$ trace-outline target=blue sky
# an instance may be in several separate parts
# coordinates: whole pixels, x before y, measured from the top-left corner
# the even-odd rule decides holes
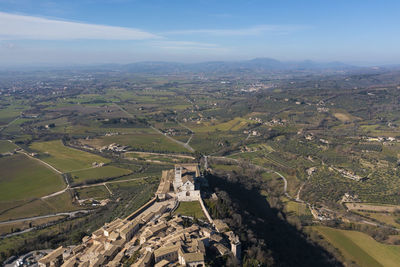
[[[169,61],[192,62],[215,60],[240,60],[261,57],[268,57],[286,61],[296,60],[335,61],[364,65],[369,64],[400,64],[400,1],[392,0],[246,0],[241,1],[229,0],[187,0],[183,1],[169,0],[56,0],[0,0],[0,65],[15,65],[125,63],[141,61]]]

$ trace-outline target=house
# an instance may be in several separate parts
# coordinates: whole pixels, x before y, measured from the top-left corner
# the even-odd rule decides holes
[[[229,227],[226,223],[219,219],[215,219],[217,220],[214,220],[214,226],[216,230],[220,233],[226,232],[229,228]]]
[[[179,263],[184,266],[195,267],[204,267],[205,265],[204,258],[204,254],[199,252],[187,253],[182,253],[181,249],[179,255]]]
[[[168,260],[169,262],[173,262],[178,260],[178,251],[182,249],[181,248],[180,245],[172,245],[174,246],[170,246],[162,247],[154,251],[154,255],[155,263],[157,263],[163,260]]]
[[[134,220],[127,223],[119,229],[119,231],[121,238],[127,241],[131,240],[133,236],[139,228],[140,224],[141,223],[137,220]]]
[[[38,261],[38,265],[41,267],[45,267],[54,266],[54,267],[61,266],[63,259],[64,248],[61,245],[60,247],[56,249],[47,255],[42,258]]]

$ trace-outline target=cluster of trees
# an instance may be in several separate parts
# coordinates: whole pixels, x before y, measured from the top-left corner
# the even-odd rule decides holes
[[[331,253],[311,240],[306,234],[299,230],[301,224],[292,220],[293,225],[289,223],[286,215],[283,211],[283,204],[280,200],[282,189],[273,179],[268,182],[261,175],[263,171],[249,166],[241,166],[240,171],[236,172],[220,172],[208,173],[207,177],[210,187],[218,196],[217,200],[207,199],[206,203],[213,218],[222,218],[239,237],[242,243],[243,253],[243,266],[342,266]],[[235,261],[227,260],[226,265],[235,266]],[[259,193],[262,191],[268,194],[268,201],[264,194]]]

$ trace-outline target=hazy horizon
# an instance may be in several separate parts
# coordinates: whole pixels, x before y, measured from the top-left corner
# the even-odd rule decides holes
[[[375,67],[391,67],[400,66],[400,64],[392,63],[394,64],[375,64],[372,62],[361,62],[349,63],[341,61],[322,61],[305,59],[303,60],[280,60],[275,58],[267,57],[256,57],[258,58],[238,59],[214,60],[183,61],[163,60],[143,60],[127,62],[105,62],[81,63],[77,62],[67,63],[63,62],[45,63],[35,63],[37,62],[29,63],[12,64],[2,65],[0,61],[0,70],[13,70],[17,68],[35,69],[48,68],[52,68],[52,67],[61,69],[66,68],[86,68],[104,66],[110,65],[123,66],[132,64],[149,63],[155,63],[178,64],[189,64],[187,65],[195,64],[223,62],[226,63],[238,63],[250,61],[257,59],[275,60],[280,62],[284,64],[291,64],[308,62],[309,61],[313,63],[320,64],[326,64],[335,63],[347,65],[350,67],[358,67],[362,68]]]
[[[0,0],[0,66],[77,65],[110,64],[114,63],[121,64],[146,61],[161,61],[190,63],[212,61],[239,61],[257,58],[272,58],[281,61],[299,61],[310,60],[318,62],[329,62],[336,61],[361,66],[400,64],[400,52],[397,48],[400,41],[398,34],[399,22],[397,11],[400,7],[400,2],[391,0],[384,3],[373,1],[336,1],[328,3],[312,0],[305,3],[291,0],[283,2],[251,1],[201,1],[197,2],[173,1],[86,0],[80,1],[25,0],[21,1]]]

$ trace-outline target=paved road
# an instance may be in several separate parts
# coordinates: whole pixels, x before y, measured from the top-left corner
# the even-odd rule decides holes
[[[45,199],[59,195],[71,189],[79,189],[93,187],[101,186],[105,186],[108,191],[112,194],[112,193],[108,188],[106,185],[106,184],[117,183],[127,182],[137,180],[148,178],[149,177],[138,177],[140,178],[136,178],[121,180],[111,181],[98,183],[86,185],[78,186],[74,186],[72,187],[68,185],[65,189],[59,191],[45,196],[41,197],[41,199]]]
[[[274,173],[281,177],[283,179],[284,183],[284,193],[288,198],[292,199],[292,198],[287,191],[287,187],[288,183],[286,178],[281,174],[278,172],[274,171]]]
[[[185,125],[177,121],[178,124],[183,127],[187,129],[192,133],[190,137],[186,143],[188,146],[193,137],[195,132],[191,129]]]
[[[252,163],[253,166],[257,166],[259,168],[264,170],[268,172],[272,172],[278,175],[284,182],[284,187],[283,191],[286,196],[291,199],[293,199],[289,194],[287,191],[287,187],[288,183],[286,178],[280,173],[266,168],[262,166],[255,164]],[[206,155],[206,159],[209,157],[211,157],[223,159],[236,162],[239,162],[239,160],[231,158],[221,156],[219,157],[212,156],[208,155],[207,157]]]
[[[70,187],[69,189],[79,189],[91,187],[101,186],[107,184],[118,183],[127,182],[131,181],[145,179],[150,177],[145,176],[147,177],[141,177],[129,179],[120,180],[112,181],[103,182],[94,184],[91,184],[79,186]]]
[[[21,117],[19,116],[17,117],[6,125],[0,128],[0,132],[7,128],[13,123]]]
[[[190,151],[192,152],[196,151],[187,143],[184,143],[173,138],[163,133],[159,130],[152,126],[149,127],[151,128],[158,133],[166,137],[170,140],[184,147]],[[123,112],[127,115],[132,118],[134,118],[135,117],[120,106],[118,104],[114,103],[114,105],[120,109]]]
[[[51,165],[37,158],[32,156],[26,152],[19,146],[17,145],[21,150],[16,152],[26,155],[28,157],[40,162],[43,166],[44,165],[52,170],[58,174],[62,175],[63,173]],[[57,192],[55,192],[46,196],[41,197],[41,199],[44,199],[62,194],[63,193],[67,190],[69,189],[69,184],[67,179],[65,179],[65,183],[67,184],[65,188]],[[10,140],[9,140],[10,142],[12,141]]]
[[[51,194],[41,197],[41,199],[45,199],[59,195],[65,192],[70,188],[68,184],[67,187],[62,190],[61,190],[57,192],[55,192]]]
[[[40,162],[44,165],[45,165],[51,169],[59,174],[62,174],[62,172],[58,170],[54,167],[47,163],[37,158],[30,155],[24,151],[18,151],[18,153],[25,154],[27,156]]]
[[[68,212],[64,212],[52,214],[45,215],[32,217],[26,218],[17,219],[13,220],[5,221],[0,222],[0,225],[3,225],[11,223],[21,222],[39,219],[48,218],[59,216],[68,216],[72,217],[79,213],[88,213],[91,211],[89,210],[77,210],[79,211]]]
[[[131,118],[134,118],[134,116],[128,112],[116,103],[112,103],[117,107],[123,112]]]
[[[346,216],[345,214],[341,213],[325,208],[325,210],[326,210],[344,217],[350,221],[359,222],[371,225],[378,227],[390,229],[398,231],[400,231],[400,229],[395,227],[389,226],[375,222],[372,222],[364,219],[360,221],[355,220],[355,219],[350,216]],[[278,172],[274,171],[272,171],[273,172],[280,176],[284,182],[284,194],[290,199],[297,202],[306,204],[308,207],[312,206],[311,204],[305,201],[300,199],[299,196],[296,198],[291,197],[287,191],[287,184],[288,184],[287,180],[283,175]],[[240,162],[238,160],[230,158],[224,157],[214,157],[217,158],[232,160],[238,162]],[[251,164],[253,165],[261,168],[267,171],[271,172],[271,171],[263,167],[256,164]],[[207,157],[205,158],[209,157],[211,156],[205,156]]]
[[[190,144],[184,143],[173,138],[168,135],[163,133],[159,130],[156,128],[152,126],[149,127],[151,128],[158,133],[166,137],[170,140],[184,147],[190,151],[192,152],[196,151],[189,145]]]
[[[303,201],[300,199],[300,195],[302,190],[306,183],[307,182],[303,182],[298,191],[296,197],[296,201]]]

